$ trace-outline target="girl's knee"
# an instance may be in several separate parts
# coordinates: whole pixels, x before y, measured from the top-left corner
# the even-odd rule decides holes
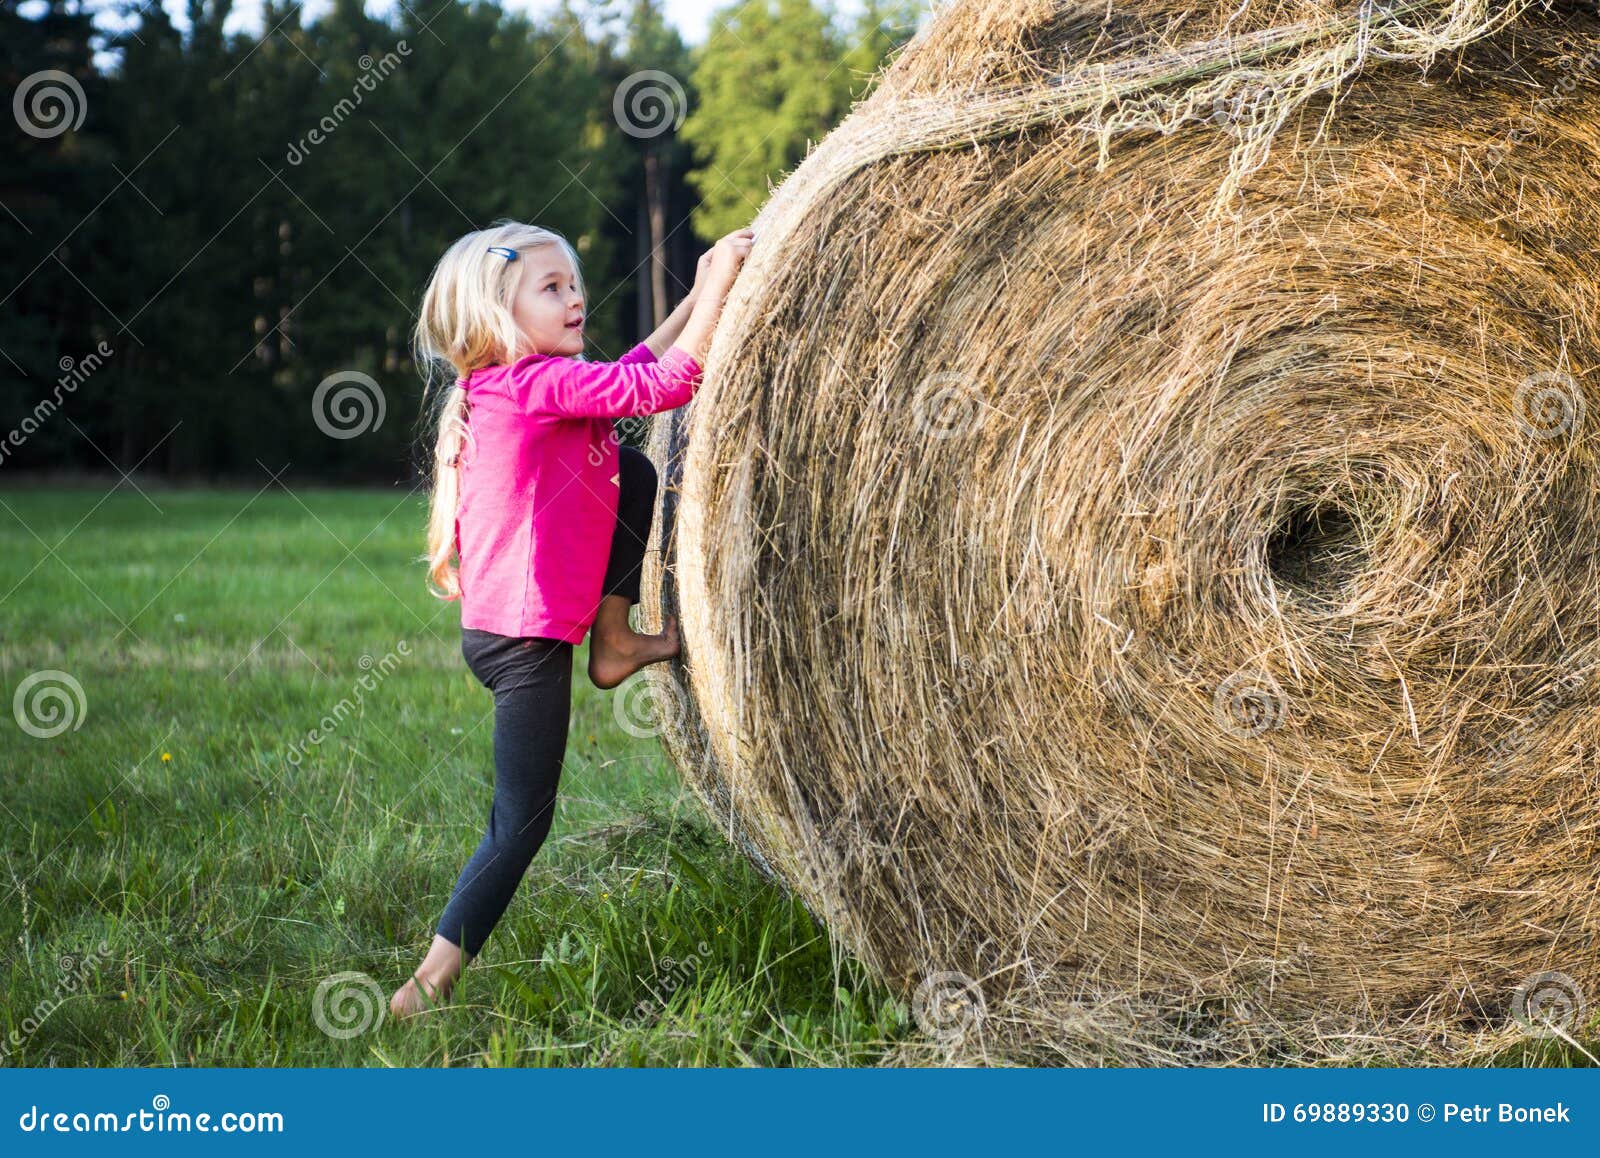
[[[497,824],[496,842],[512,857],[530,859],[542,844],[552,824],[555,799],[549,798],[528,809],[509,810],[510,814],[504,822]]]
[[[632,447],[623,447],[624,454],[619,475],[620,490],[617,514],[619,524],[631,532],[627,540],[631,546],[636,539],[638,549],[642,550],[648,537],[657,495],[657,472],[649,457]]]
[[[519,876],[525,871],[543,845],[551,827],[550,822],[535,823],[535,825],[520,833],[508,843],[505,854],[516,869]]]

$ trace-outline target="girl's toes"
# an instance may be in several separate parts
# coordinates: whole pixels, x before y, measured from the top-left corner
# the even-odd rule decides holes
[[[398,1020],[404,1020],[432,1007],[434,1003],[413,977],[398,989],[391,998],[390,1008],[391,1016]]]
[[[414,984],[408,981],[393,994],[390,1004],[390,1015],[396,1020],[403,1020],[411,1016],[414,1012],[408,992]]]

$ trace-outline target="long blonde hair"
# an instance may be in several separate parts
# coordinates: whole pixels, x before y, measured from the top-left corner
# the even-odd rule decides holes
[[[460,495],[460,456],[472,441],[465,379],[478,368],[515,361],[525,342],[513,318],[511,305],[529,250],[555,245],[565,252],[577,274],[579,293],[584,294],[579,257],[565,237],[555,231],[504,218],[488,228],[466,234],[452,244],[434,267],[425,289],[413,338],[414,357],[425,378],[422,424],[434,437],[426,553],[417,559],[427,563],[426,580],[430,593],[447,602],[461,597],[459,574],[453,558],[456,551],[455,527]],[[490,252],[491,247],[507,247],[520,253],[516,262]]]

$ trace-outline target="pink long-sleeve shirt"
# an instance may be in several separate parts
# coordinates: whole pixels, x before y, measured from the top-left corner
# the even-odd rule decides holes
[[[580,644],[598,612],[613,533],[620,489],[618,444],[612,419],[669,410],[689,401],[701,379],[702,366],[683,349],[671,345],[658,360],[643,342],[614,362],[589,362],[558,356],[532,354],[512,363],[479,368],[466,378],[472,438],[460,456],[460,498],[456,519],[462,626],[512,637],[538,636]]]

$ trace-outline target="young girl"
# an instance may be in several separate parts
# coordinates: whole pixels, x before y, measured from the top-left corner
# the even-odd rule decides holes
[[[619,443],[611,420],[681,407],[695,392],[716,318],[755,236],[748,228],[728,234],[701,258],[692,291],[656,332],[613,363],[583,360],[584,293],[576,254],[562,235],[529,224],[502,221],[456,240],[436,265],[425,292],[415,335],[420,364],[451,370],[455,381],[439,408],[427,557],[430,588],[443,599],[461,599],[462,653],[472,673],[494,694],[494,794],[485,834],[457,881],[424,961],[391,999],[392,1015],[403,1019],[447,996],[462,969],[481,949],[549,830],[568,732],[573,648],[590,632],[589,678],[600,688],[612,688],[641,667],[678,654],[677,624],[669,619],[660,635],[637,634],[629,628],[629,607],[639,599],[640,568],[650,528],[658,479],[648,457]]]

